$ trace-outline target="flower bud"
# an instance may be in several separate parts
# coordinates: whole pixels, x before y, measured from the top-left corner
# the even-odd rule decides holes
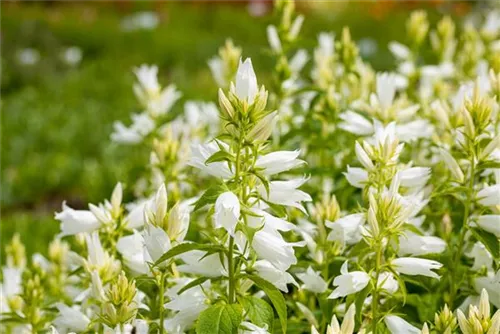
[[[246,139],[252,142],[263,142],[267,140],[271,134],[275,126],[277,119],[277,111],[274,111],[261,119],[248,133]]]
[[[232,105],[228,99],[225,95],[223,91],[219,88],[218,94],[219,102],[220,107],[223,113],[223,117],[227,119],[228,120],[232,120],[234,116],[235,112],[235,111]]]

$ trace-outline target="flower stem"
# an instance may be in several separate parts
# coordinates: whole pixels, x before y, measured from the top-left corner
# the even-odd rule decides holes
[[[164,306],[165,282],[165,273],[162,272],[160,276],[159,293],[160,293],[159,300],[159,322],[160,320],[159,327],[159,332],[160,334],[164,334]]]
[[[475,175],[475,159],[473,156],[470,162],[471,166],[471,174],[470,176],[466,200],[464,204],[464,214],[461,227],[458,244],[458,247],[454,255],[452,265],[453,265],[450,276],[451,284],[451,288],[450,299],[449,303],[452,308],[459,288],[457,284],[458,280],[456,276],[457,272],[456,268],[457,269],[460,265],[460,259],[462,254],[462,250],[464,246],[466,231],[467,233],[467,224],[470,213],[473,191]]]
[[[229,278],[228,295],[228,300],[229,304],[231,304],[235,302],[235,290],[234,269],[233,256],[234,242],[234,238],[231,236],[229,240],[228,262],[228,274]]]
[[[373,289],[372,298],[372,334],[378,334],[377,328],[378,318],[378,306],[379,302],[378,279],[379,279],[382,256],[382,251],[381,242],[377,239],[376,259],[375,264],[375,274],[374,281],[375,281]]]

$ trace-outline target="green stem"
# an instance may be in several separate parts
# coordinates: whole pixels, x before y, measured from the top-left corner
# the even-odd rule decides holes
[[[376,258],[375,265],[375,273],[374,282],[375,280],[372,296],[372,333],[377,334],[378,312],[379,296],[378,285],[378,281],[380,273],[381,262],[382,258],[382,249],[381,244],[379,240],[377,240]]]
[[[159,332],[160,334],[164,334],[164,306],[165,282],[165,274],[161,272],[161,280],[159,286],[159,294],[160,292],[159,301],[160,305],[159,306],[159,322],[160,320],[159,327]]]
[[[467,233],[467,224],[470,213],[473,191],[475,175],[475,159],[473,156],[471,160],[471,174],[470,176],[466,200],[464,204],[464,214],[460,233],[459,237],[458,248],[454,255],[452,265],[453,265],[450,277],[451,285],[450,306],[453,307],[454,301],[459,288],[458,284],[458,279],[455,277],[457,273],[456,270],[460,265],[460,259],[462,254],[462,250],[464,246],[466,231]]]
[[[234,269],[233,256],[234,242],[234,238],[231,236],[229,240],[228,262],[228,269],[229,273],[228,274],[229,278],[228,295],[228,300],[229,304],[233,304],[235,301],[235,288]]]

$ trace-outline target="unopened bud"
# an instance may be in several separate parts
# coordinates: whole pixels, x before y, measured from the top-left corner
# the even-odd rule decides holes
[[[252,129],[247,135],[247,140],[253,142],[263,142],[267,140],[271,134],[275,126],[277,119],[277,111],[275,111],[262,118]]]

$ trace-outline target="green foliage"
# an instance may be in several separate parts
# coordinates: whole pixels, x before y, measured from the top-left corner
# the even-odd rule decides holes
[[[215,333],[226,334],[234,334],[238,333],[238,327],[242,320],[243,310],[242,306],[237,304],[230,304],[222,305],[220,304],[211,306],[200,314],[196,328],[196,334],[211,334]]]

